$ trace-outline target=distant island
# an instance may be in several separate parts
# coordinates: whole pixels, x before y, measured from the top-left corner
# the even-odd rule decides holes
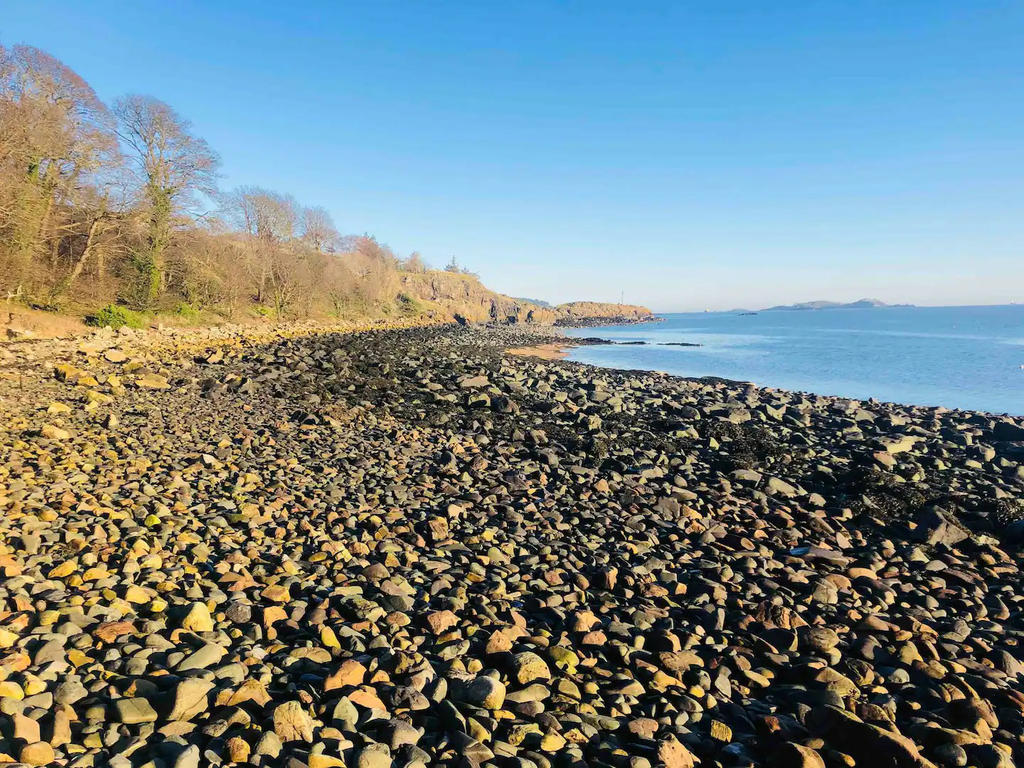
[[[799,311],[829,309],[855,309],[870,308],[911,307],[913,304],[889,304],[877,299],[866,298],[847,303],[823,300],[819,300],[785,305],[778,305],[766,308],[759,311]],[[753,313],[752,310],[738,309],[733,312],[747,314]]]

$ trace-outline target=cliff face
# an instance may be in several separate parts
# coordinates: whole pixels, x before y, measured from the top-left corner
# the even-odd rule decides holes
[[[636,320],[651,318],[651,311],[643,307],[591,302],[574,302],[551,308],[521,299],[514,299],[487,289],[476,276],[440,271],[429,271],[421,273],[401,273],[399,302],[407,305],[410,311],[418,310],[438,319],[456,320],[473,323],[486,323],[490,322],[510,324],[571,325],[598,318]]]
[[[578,301],[560,305],[556,308],[559,314],[555,324],[570,325],[576,323],[599,320],[612,320],[641,321],[652,319],[653,313],[646,307],[635,305],[582,301]]]
[[[413,300],[422,304],[422,309],[436,318],[454,320],[459,319],[473,323],[525,323],[552,324],[558,317],[554,311],[529,302],[515,299],[494,292],[483,286],[475,276],[438,271],[429,271],[424,273],[403,273],[400,278],[402,292]]]

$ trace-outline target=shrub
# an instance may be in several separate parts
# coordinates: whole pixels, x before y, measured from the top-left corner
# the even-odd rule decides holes
[[[201,311],[187,302],[180,302],[174,310],[175,315],[190,323],[194,323],[199,321],[201,317]]]
[[[126,326],[132,328],[144,328],[146,324],[146,316],[122,306],[110,304],[100,309],[96,313],[85,318],[85,323],[90,326],[99,327],[109,327],[116,329]]]
[[[404,293],[400,293],[397,297],[399,313],[403,316],[408,317],[416,316],[423,313],[424,309],[420,302],[416,298]]]

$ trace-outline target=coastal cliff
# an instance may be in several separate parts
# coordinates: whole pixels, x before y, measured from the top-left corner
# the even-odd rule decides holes
[[[557,306],[560,316],[556,321],[555,325],[571,325],[596,324],[602,321],[613,322],[646,322],[654,319],[653,313],[646,307],[635,305],[586,301],[576,301]]]
[[[513,298],[488,289],[476,275],[431,270],[419,273],[404,273],[400,275],[398,301],[405,304],[411,312],[420,312],[434,319],[445,319],[471,323],[487,323],[551,325],[572,325],[592,323],[600,321],[615,322],[622,321],[633,322],[652,319],[654,314],[646,307],[632,305],[579,301],[551,307],[526,300]]]

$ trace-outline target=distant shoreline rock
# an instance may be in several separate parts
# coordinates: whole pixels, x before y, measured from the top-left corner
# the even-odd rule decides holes
[[[580,301],[558,305],[554,310],[560,315],[554,322],[555,327],[587,327],[607,325],[624,325],[638,323],[655,322],[663,320],[644,306]]]
[[[820,300],[784,305],[776,305],[759,311],[802,311],[828,309],[851,309],[882,308],[913,307],[913,304],[889,304],[877,299],[866,298],[851,302],[840,302]],[[757,313],[741,310],[741,314],[755,314]]]

